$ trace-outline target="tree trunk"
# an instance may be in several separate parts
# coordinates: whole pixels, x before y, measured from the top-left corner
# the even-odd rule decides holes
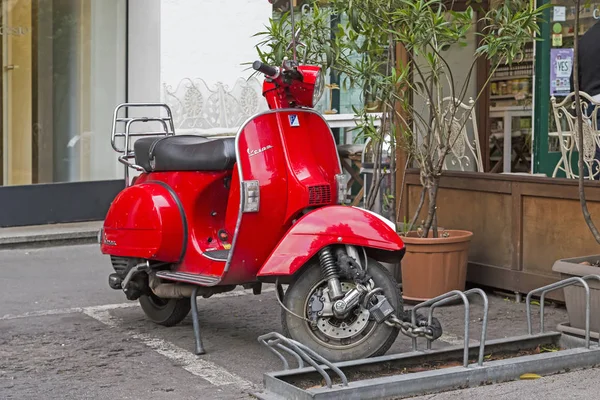
[[[419,203],[414,214],[413,218],[410,223],[406,231],[407,233],[411,231],[416,223],[423,207],[424,206],[425,196],[427,191],[427,187],[423,187],[421,192],[420,199]]]
[[[396,203],[400,201],[400,200],[396,198],[396,162],[396,148],[395,144],[396,142],[395,137],[392,141],[390,148],[390,183],[390,192],[391,198],[389,199],[390,203],[390,220],[395,222],[397,221],[396,214]]]
[[[439,178],[432,178],[427,187],[429,204],[428,205],[428,212],[423,229],[423,237],[428,237],[430,231],[433,226],[433,237],[436,238],[438,237],[437,226],[433,225],[436,220],[436,213],[437,209],[436,202],[439,185]]]

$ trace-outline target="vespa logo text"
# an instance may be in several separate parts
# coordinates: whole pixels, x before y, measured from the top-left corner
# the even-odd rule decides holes
[[[116,241],[109,240],[107,237],[106,233],[104,233],[104,243],[107,245],[111,246],[115,246],[117,245]]]
[[[269,145],[266,146],[259,149],[253,150],[248,149],[247,151],[249,156],[252,157],[261,153],[265,151],[273,148],[273,146]]]

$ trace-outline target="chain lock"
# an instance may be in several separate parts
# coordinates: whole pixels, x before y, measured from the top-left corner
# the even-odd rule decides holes
[[[390,315],[388,319],[384,321],[388,326],[395,327],[399,328],[403,334],[409,337],[413,338],[424,337],[430,340],[434,340],[434,333],[432,327],[423,327],[415,326],[410,322],[401,320],[394,315]]]

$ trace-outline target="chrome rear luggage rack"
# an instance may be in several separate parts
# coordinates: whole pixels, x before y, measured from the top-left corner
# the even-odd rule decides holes
[[[117,160],[125,166],[124,171],[125,187],[129,186],[130,182],[129,177],[129,168],[139,171],[145,172],[144,168],[135,163],[135,154],[133,150],[133,142],[130,138],[137,137],[160,136],[158,137],[174,136],[175,132],[172,114],[170,107],[166,104],[162,103],[121,103],[114,109],[111,137],[111,146],[120,155]],[[166,117],[147,116],[137,117],[127,117],[130,108],[139,108],[142,107],[157,110],[159,115],[161,111],[166,111]],[[153,131],[131,132],[132,125],[136,123],[147,123],[149,122],[159,122],[163,130]],[[117,142],[118,138],[124,139],[121,147]],[[123,130],[118,130],[118,124],[124,125]],[[119,116],[119,112],[127,114],[124,116]]]

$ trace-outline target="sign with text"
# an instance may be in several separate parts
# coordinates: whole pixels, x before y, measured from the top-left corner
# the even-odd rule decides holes
[[[566,21],[566,7],[564,6],[554,6],[553,9],[553,20],[558,22],[562,22]]]
[[[570,80],[573,63],[573,48],[558,49],[554,48],[551,51],[550,96],[566,96],[570,91]]]

